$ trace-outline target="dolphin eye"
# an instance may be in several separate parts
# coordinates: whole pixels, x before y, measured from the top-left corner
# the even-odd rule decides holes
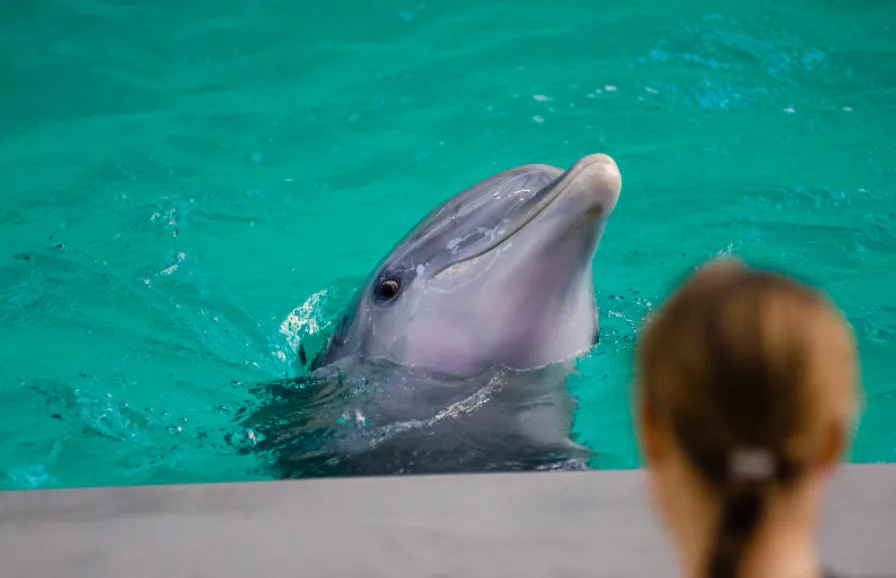
[[[386,299],[390,299],[394,297],[398,294],[400,288],[399,281],[392,279],[383,281],[378,288],[378,292],[380,296]]]

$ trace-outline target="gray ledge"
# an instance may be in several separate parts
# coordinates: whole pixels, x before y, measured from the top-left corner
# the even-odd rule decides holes
[[[230,484],[53,490],[0,493],[0,575],[4,578],[191,578],[375,576],[477,577],[676,576],[669,545],[644,500],[644,479],[641,471],[614,471],[339,479]],[[896,465],[853,465],[843,468],[832,488],[820,540],[825,561],[846,577],[896,576]]]

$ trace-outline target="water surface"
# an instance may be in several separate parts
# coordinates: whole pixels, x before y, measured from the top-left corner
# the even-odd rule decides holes
[[[387,0],[381,2],[242,0],[9,0],[0,5],[0,247],[0,488],[22,488],[266,479],[257,459],[240,455],[238,445],[251,442],[237,418],[255,402],[250,385],[294,373],[297,343],[318,344],[345,297],[391,245],[438,202],[499,170],[535,161],[567,167],[586,154],[605,151],[617,160],[624,176],[623,193],[595,260],[603,340],[569,384],[580,401],[575,423],[580,442],[599,453],[594,468],[637,467],[629,401],[632,347],[639,323],[687,269],[714,255],[732,253],[794,272],[826,289],[844,308],[860,339],[867,406],[851,460],[862,462],[896,461],[896,394],[886,360],[896,352],[894,299],[896,232],[896,35],[896,8],[885,2],[646,2],[602,4],[581,0],[545,3]]]

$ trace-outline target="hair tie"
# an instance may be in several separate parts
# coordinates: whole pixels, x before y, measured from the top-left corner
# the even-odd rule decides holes
[[[729,475],[731,479],[741,481],[760,481],[770,479],[774,474],[777,466],[775,457],[770,451],[762,449],[741,449],[733,452],[729,459],[728,467],[729,471]]]

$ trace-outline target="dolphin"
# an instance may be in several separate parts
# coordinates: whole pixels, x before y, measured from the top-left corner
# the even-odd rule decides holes
[[[310,376],[267,387],[269,405],[256,413],[254,422],[267,441],[256,448],[276,452],[279,476],[311,476],[310,471],[332,472],[372,474],[545,467],[590,453],[570,439],[574,404],[564,384],[576,358],[590,350],[599,338],[599,319],[594,287],[593,259],[621,191],[621,174],[615,161],[606,154],[590,154],[565,171],[547,164],[530,164],[503,171],[446,200],[410,230],[368,276],[351,301],[329,341],[310,365]],[[321,442],[315,451],[307,449],[313,431]]]

